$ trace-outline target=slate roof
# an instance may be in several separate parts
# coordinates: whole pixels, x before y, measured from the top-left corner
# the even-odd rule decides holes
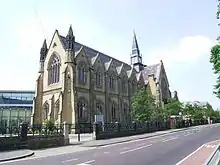
[[[118,60],[105,54],[98,51],[94,49],[84,45],[78,42],[75,42],[74,48],[76,52],[80,50],[80,48],[84,47],[84,49],[87,55],[90,56],[91,63],[94,64],[95,61],[99,54],[101,60],[104,64],[106,68],[108,68],[112,60],[112,62],[115,64],[117,72],[119,73],[121,70],[122,63],[125,68],[126,72],[127,70],[128,77],[131,75],[133,68],[132,66],[128,64]],[[148,83],[148,76],[150,75],[154,75],[156,79],[156,81],[158,81],[160,74],[162,64],[160,61],[160,63],[152,65],[146,66],[142,72],[143,76],[144,79],[146,84]],[[59,35],[60,38],[63,45],[66,50],[67,47],[67,42],[66,37]],[[136,77],[139,78],[140,74],[136,73]]]
[[[148,76],[153,75],[156,79],[157,82],[159,79],[161,69],[162,65],[163,64],[159,63],[157,64],[146,66],[142,72],[144,79],[146,80]]]
[[[88,56],[90,56],[91,62],[96,58],[93,57],[96,57],[98,53],[99,54],[101,61],[106,65],[110,64],[109,62],[112,60],[116,67],[118,67],[122,65],[123,63],[126,70],[130,70],[133,68],[128,64],[113,58],[107,55],[96,50],[82,44],[77,42],[75,42],[74,48],[76,52],[79,51],[82,46],[83,46],[85,51]],[[67,44],[67,42],[66,37],[60,35],[60,38],[63,45],[66,50]],[[109,66],[105,66],[107,67]]]

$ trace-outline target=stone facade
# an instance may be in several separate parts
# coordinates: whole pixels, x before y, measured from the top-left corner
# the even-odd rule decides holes
[[[56,121],[57,123],[61,123],[65,121],[73,124],[78,122],[89,123],[94,122],[95,115],[104,115],[104,122],[116,122],[114,121],[124,122],[131,121],[130,110],[131,112],[131,98],[137,89],[145,86],[152,94],[156,96],[159,102],[165,97],[168,97],[169,87],[164,68],[162,63],[158,64],[161,66],[157,68],[158,75],[149,72],[149,67],[142,64],[142,57],[141,57],[137,42],[136,35],[134,34],[131,57],[131,65],[127,64],[95,50],[79,43],[75,41],[75,37],[71,26],[66,37],[60,35],[58,31],[56,30],[48,48],[45,40],[41,49],[40,64],[39,74],[36,83],[36,89],[31,123],[42,123],[44,120],[49,119]]]

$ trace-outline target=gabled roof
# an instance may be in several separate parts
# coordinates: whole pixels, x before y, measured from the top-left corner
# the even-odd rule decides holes
[[[160,73],[161,69],[161,64],[159,63],[157,64],[146,66],[142,72],[144,77],[145,78],[151,75],[154,75],[157,81],[159,80]]]
[[[97,53],[97,55],[91,58],[91,64],[94,65],[99,55],[99,53]]]
[[[147,77],[152,75],[156,78],[156,82],[157,84],[160,78],[160,75],[162,71],[163,70],[164,70],[166,79],[167,79],[167,77],[163,64],[162,60],[161,59],[160,63],[152,65],[146,66],[142,72],[145,80],[147,79]],[[168,85],[169,85],[168,79],[167,81]]]
[[[132,67],[128,64],[111,57],[107,55],[96,50],[82,44],[77,42],[76,41],[74,47],[75,51],[77,51],[83,46],[85,51],[87,55],[91,58],[95,57],[97,54],[98,52],[99,54],[100,60],[104,63],[108,63],[112,58],[112,61],[115,65],[116,67],[121,66],[122,62],[123,63],[126,70],[130,70]],[[62,43],[65,48],[67,47],[67,42],[66,37],[60,35],[60,38]]]
[[[124,66],[124,63],[122,63],[121,66],[116,67],[116,69],[118,73],[118,75],[120,75]]]

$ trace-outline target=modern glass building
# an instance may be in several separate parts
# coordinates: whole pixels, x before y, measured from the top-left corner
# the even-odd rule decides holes
[[[5,127],[16,126],[23,121],[30,122],[30,116],[32,112],[33,103],[34,91],[27,91],[7,90],[0,90],[0,127]]]

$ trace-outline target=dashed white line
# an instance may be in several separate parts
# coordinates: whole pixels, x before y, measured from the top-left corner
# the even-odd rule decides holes
[[[124,147],[119,150],[127,150],[131,148],[128,147]]]
[[[167,139],[162,141],[162,142],[166,142],[177,139],[179,137],[172,137],[174,138]]]
[[[135,151],[141,149],[152,146],[152,144],[148,144],[150,145],[147,145],[140,147],[132,149],[125,151],[119,153],[121,154],[125,154],[126,153]]]
[[[68,163],[69,162],[78,160],[78,158],[73,158],[75,159],[71,159],[63,161],[61,162],[63,163]]]

